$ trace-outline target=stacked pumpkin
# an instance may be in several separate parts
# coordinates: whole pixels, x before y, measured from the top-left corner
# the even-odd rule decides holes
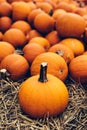
[[[67,87],[64,82],[67,78],[69,74],[75,81],[83,83],[87,83],[87,72],[86,74],[87,68],[86,66],[87,62],[86,48],[87,36],[87,8],[84,2],[79,3],[73,0],[63,0],[61,3],[61,0],[34,0],[36,1],[28,0],[1,0],[0,3],[0,74],[4,73],[5,75],[4,77],[8,76],[11,80],[16,81],[23,79],[26,79],[20,87],[18,97],[19,95],[19,102],[22,109],[32,117],[36,118],[40,118],[46,115],[52,116],[56,116],[65,110],[68,104],[68,100],[69,96],[68,92]]]

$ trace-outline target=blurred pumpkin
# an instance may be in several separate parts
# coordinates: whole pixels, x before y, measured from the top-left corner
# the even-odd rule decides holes
[[[52,46],[51,46],[48,51],[51,52],[57,53],[59,55],[63,57],[67,64],[69,64],[74,57],[74,54],[72,50],[68,47],[63,44],[56,44]]]
[[[45,52],[37,56],[34,60],[31,65],[31,75],[34,75],[39,74],[40,68],[40,64],[43,62],[47,62],[48,64],[48,73],[49,73],[57,77],[63,81],[65,81],[68,75],[68,68],[67,64],[64,59],[65,58],[63,58],[59,55],[55,53],[51,52]]]
[[[43,12],[39,14],[35,17],[34,22],[34,26],[40,33],[45,34],[46,34],[52,31],[53,29],[54,31],[54,22],[55,24],[53,17],[52,17],[46,13],[43,13]]]
[[[17,81],[22,79],[25,78],[26,75],[29,71],[29,65],[26,59],[22,56],[18,54],[13,53],[15,54],[11,54],[5,57],[1,62],[1,69],[6,69],[9,74],[9,78],[13,80],[13,81]]]
[[[44,37],[40,36],[36,37],[35,37],[31,39],[30,40],[28,43],[29,44],[37,43],[38,44],[45,48],[46,51],[49,49],[50,45],[49,41]]]
[[[56,30],[57,30],[60,36],[65,38],[68,37],[80,38],[81,36],[84,32],[86,27],[86,23],[83,17],[77,14],[73,13],[64,13],[64,14],[57,18],[56,20],[56,24],[55,27],[56,25]]]
[[[12,19],[10,17],[6,16],[2,16],[0,19],[0,30],[2,33],[6,33],[4,32],[6,31],[10,28],[12,23]]]
[[[36,75],[29,78],[21,84],[18,95],[19,103],[22,109],[25,113],[29,114],[30,117],[35,118],[43,118],[45,116],[53,117],[56,116],[64,111],[68,104],[68,91],[66,86],[61,80],[50,74],[47,74],[47,64],[45,63],[41,63],[40,74],[41,75]]]
[[[34,44],[28,44],[24,46],[23,51],[24,55],[23,55],[31,65],[33,61],[36,57],[37,56],[42,53],[46,52],[46,50],[44,49],[45,48],[40,45],[36,43],[32,43]]]
[[[87,83],[87,55],[82,55],[75,57],[70,63],[69,67],[69,71],[72,78],[76,81],[80,83]]]
[[[14,46],[15,47],[23,47],[26,43],[27,40],[25,34],[23,33],[24,32],[19,29],[15,28],[11,28],[9,29],[5,32],[3,36],[3,40],[8,42]]]
[[[85,46],[83,42],[81,40],[74,38],[66,38],[62,40],[58,43],[61,44],[63,44],[70,48],[73,52],[75,57],[76,56],[83,54],[85,50]]]
[[[27,35],[27,34],[31,29],[31,25],[26,21],[22,20],[18,20],[14,22],[11,26],[11,28],[15,28],[19,29],[24,32],[25,35]]]
[[[0,16],[11,16],[12,14],[12,5],[9,3],[5,1],[6,2],[1,2],[0,5]],[[0,1],[1,1],[2,0],[0,0]]]
[[[1,41],[0,42],[0,62],[8,55],[14,53],[15,49],[14,46],[12,46],[9,42]]]

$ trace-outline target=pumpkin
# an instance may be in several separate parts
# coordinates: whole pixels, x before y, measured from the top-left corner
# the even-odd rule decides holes
[[[50,45],[49,41],[44,37],[40,36],[36,36],[38,37],[35,37],[31,39],[30,40],[28,43],[29,44],[37,43],[38,44],[45,48],[46,51],[49,49]]]
[[[14,53],[15,49],[14,46],[12,46],[9,42],[1,41],[0,42],[0,62],[8,55]]]
[[[23,50],[24,56],[30,64],[32,63],[36,56],[37,56],[42,53],[46,52],[44,48],[45,47],[43,47],[40,45],[36,43],[32,43],[34,44],[28,44],[24,46]]]
[[[76,81],[82,83],[87,83],[87,55],[81,55],[76,57],[70,62],[69,67],[69,71],[72,78]]]
[[[60,42],[60,38],[58,32],[55,30],[52,31],[45,36],[45,37],[49,42],[51,46],[52,46],[57,43]]]
[[[11,18],[7,17],[8,16],[4,16],[0,18],[0,31],[2,31],[2,33],[6,33],[4,32],[7,31],[11,26],[12,22]]]
[[[75,56],[77,56],[83,54],[85,50],[85,46],[83,42],[80,40],[76,38],[66,38],[62,40],[58,43],[61,44],[66,45],[68,47],[72,50]]]
[[[46,2],[36,2],[36,7],[41,9],[42,10],[46,13],[50,15],[53,13],[53,8],[51,4],[45,1]]]
[[[20,106],[21,106],[22,110],[30,116],[30,117],[35,118],[44,118],[42,117],[47,116],[51,117],[52,116],[56,116],[64,111],[68,104],[68,92],[67,88],[63,82],[61,80],[50,74],[47,74],[47,63],[43,62],[42,64],[41,62],[40,74],[38,75],[33,76],[24,81],[21,85],[19,89],[18,97]]]
[[[84,32],[85,31],[86,23],[83,17],[77,14],[73,13],[64,13],[64,14],[57,18],[56,21],[56,26],[55,24],[56,28],[56,29],[61,37],[66,37],[64,38],[69,37],[74,37],[78,38],[81,37],[81,36]]]
[[[40,13],[35,17],[34,22],[34,27],[41,33],[45,35],[46,34],[52,31],[53,29],[54,31],[54,27],[55,23],[53,17],[52,17],[46,13],[42,13],[44,12]]]
[[[19,21],[15,21],[11,26],[11,28],[15,28],[19,29],[24,32],[25,36],[31,29],[31,27],[29,23],[23,20],[17,20]]]
[[[52,52],[56,53],[64,58],[67,64],[69,64],[74,57],[74,54],[72,50],[68,47],[63,44],[56,44],[52,46],[51,46],[48,51],[51,52]]]
[[[31,70],[30,68],[31,74],[32,76],[38,74],[39,74],[40,68],[40,64],[43,62],[47,62],[48,64],[48,73],[49,73],[57,77],[63,81],[65,81],[66,77],[67,79],[68,72],[68,68],[67,64],[64,59],[65,58],[63,58],[59,55],[55,53],[51,52],[45,52],[41,54],[36,57],[33,61],[31,65]]]
[[[31,9],[29,5],[28,3],[27,5],[27,3],[23,1],[18,1],[20,2],[14,2],[10,5],[12,5],[13,12],[12,13],[12,18],[14,21],[21,20],[26,20],[29,13],[30,13]]]
[[[2,3],[1,0],[0,0],[1,4],[0,2],[0,16],[11,16],[12,12],[12,5],[4,0]]]
[[[17,81],[23,79],[25,77],[29,70],[29,65],[26,59],[22,56],[18,54],[14,54],[16,53],[12,54],[11,54],[5,57],[1,62],[1,69],[6,69],[9,74],[9,78],[13,80],[13,81]]]
[[[9,29],[5,32],[3,36],[3,40],[8,42],[12,44],[15,48],[18,47],[23,47],[26,43],[27,40],[25,34],[23,33],[24,32],[19,29],[15,28],[11,28]]]

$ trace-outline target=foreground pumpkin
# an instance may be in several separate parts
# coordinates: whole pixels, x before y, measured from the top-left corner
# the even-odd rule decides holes
[[[78,56],[71,61],[69,65],[69,71],[72,78],[76,81],[82,83],[87,83],[87,55],[82,55]]]
[[[50,74],[46,74],[47,70],[47,64],[48,63],[44,62],[42,64],[41,62],[40,75],[41,76],[37,75],[33,76],[29,78],[21,84],[19,91],[18,98],[19,96],[19,102],[21,107],[24,112],[30,115],[30,117],[35,118],[41,118],[47,115],[50,116],[56,116],[64,111],[67,106],[68,102],[68,92],[67,88],[63,82],[61,80]]]

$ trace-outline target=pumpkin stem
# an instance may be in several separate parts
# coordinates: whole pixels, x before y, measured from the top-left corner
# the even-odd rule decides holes
[[[41,82],[47,82],[48,81],[47,76],[47,64],[48,63],[44,62],[42,64],[41,62],[40,71],[40,76],[38,80]]]

